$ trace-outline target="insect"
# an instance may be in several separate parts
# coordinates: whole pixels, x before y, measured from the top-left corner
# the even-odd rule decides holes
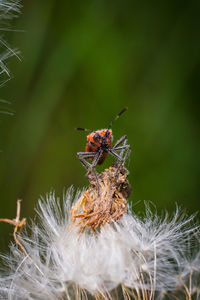
[[[127,145],[127,136],[125,135],[120,138],[114,145],[112,148],[113,137],[112,133],[112,129],[113,122],[117,120],[128,108],[126,106],[110,123],[107,129],[103,129],[94,131],[88,129],[82,128],[76,128],[76,130],[92,132],[87,136],[87,141],[85,149],[85,152],[78,152],[77,155],[83,165],[87,170],[92,169],[97,165],[101,165],[104,161],[108,153],[109,153],[118,159],[118,162],[124,164],[125,161],[130,151],[130,145]],[[123,155],[125,150],[125,155]]]

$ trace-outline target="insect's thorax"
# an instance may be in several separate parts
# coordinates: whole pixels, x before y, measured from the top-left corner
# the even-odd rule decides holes
[[[107,149],[111,148],[112,144],[113,137],[112,134],[112,130],[110,129],[102,129],[93,132],[87,136],[87,142],[85,150],[87,152],[95,152],[101,149],[105,152],[107,152]]]

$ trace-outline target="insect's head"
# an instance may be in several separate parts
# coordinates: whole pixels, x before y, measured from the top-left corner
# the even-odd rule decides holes
[[[92,132],[87,138],[89,142],[90,141],[94,144],[100,147],[106,148],[111,146],[113,137],[112,136],[112,130],[110,129],[103,129]]]

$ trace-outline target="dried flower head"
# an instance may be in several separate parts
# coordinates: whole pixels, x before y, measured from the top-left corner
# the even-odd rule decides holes
[[[129,173],[122,164],[116,165],[107,169],[98,176],[98,180],[96,180],[96,177],[92,171],[88,176],[90,183],[88,190],[84,192],[82,196],[76,205],[71,208],[73,222],[74,224],[78,218],[79,220],[76,225],[79,226],[81,231],[89,227],[95,234],[95,230],[100,228],[107,223],[111,224],[121,218],[123,214],[127,212],[127,204],[126,200],[130,193],[130,186],[127,180],[127,177]]]

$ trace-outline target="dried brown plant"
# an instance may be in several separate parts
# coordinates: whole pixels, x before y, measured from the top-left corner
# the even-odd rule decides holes
[[[107,223],[110,224],[120,219],[127,210],[127,202],[126,200],[130,193],[130,186],[128,182],[127,177],[129,173],[127,169],[121,164],[116,164],[111,167],[105,170],[97,176],[92,171],[88,174],[88,178],[90,183],[88,190],[84,192],[82,196],[76,205],[72,207],[71,211],[72,217],[72,224],[76,223],[75,224],[80,227],[81,232],[87,228],[91,229],[94,233]]]
[[[21,202],[21,199],[17,200],[17,207],[16,218],[12,220],[10,219],[4,218],[0,218],[0,222],[4,222],[10,224],[14,226],[14,230],[13,235],[15,241],[23,252],[27,255],[27,253],[25,249],[20,240],[20,236],[22,228],[26,225],[26,218],[22,218],[24,219],[20,220]]]

